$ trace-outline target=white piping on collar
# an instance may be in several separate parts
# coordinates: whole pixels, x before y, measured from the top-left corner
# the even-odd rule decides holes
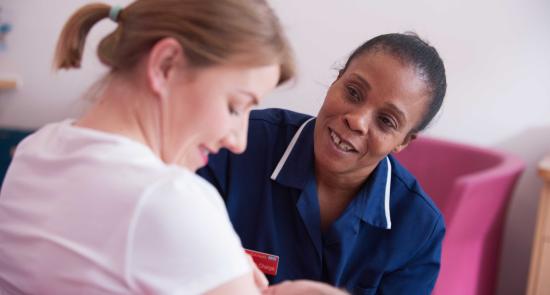
[[[286,162],[287,159],[294,147],[300,135],[307,123],[314,119],[316,117],[312,117],[304,122],[299,128],[298,130],[294,136],[291,141],[277,165],[271,176],[272,181],[273,180],[277,180],[276,179],[282,168]]]
[[[386,224],[386,229],[391,229],[390,207],[390,197],[391,177],[392,169],[391,164],[388,157],[386,157],[387,167],[387,174],[385,190],[384,203],[385,210]]]

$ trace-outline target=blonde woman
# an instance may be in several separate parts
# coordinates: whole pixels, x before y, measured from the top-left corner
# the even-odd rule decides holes
[[[94,105],[80,118],[47,125],[23,141],[18,148],[3,185],[0,198],[0,293],[65,294],[255,294],[265,287],[261,276],[254,277],[251,264],[229,222],[223,202],[215,190],[193,172],[206,164],[209,155],[224,147],[238,154],[245,149],[248,113],[270,90],[293,77],[293,64],[289,47],[276,17],[265,1],[223,0],[138,0],[123,9],[103,4],[89,4],[78,10],[65,25],[59,40],[54,63],[56,69],[79,68],[87,32],[99,21],[108,18],[118,23],[116,30],[102,40],[97,55],[111,70],[103,80]],[[303,290],[329,288],[318,283],[285,283],[286,289],[295,285]]]

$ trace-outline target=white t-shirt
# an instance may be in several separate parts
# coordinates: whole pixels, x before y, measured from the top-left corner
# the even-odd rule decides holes
[[[251,271],[239,240],[231,225],[221,198],[212,186],[193,173],[178,166],[165,164],[146,146],[124,137],[73,126],[71,120],[46,126],[23,141],[18,147],[0,193],[0,294],[22,293],[39,294],[196,294],[203,293]]]

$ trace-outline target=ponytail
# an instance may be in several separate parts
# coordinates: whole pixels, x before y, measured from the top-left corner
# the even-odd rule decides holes
[[[58,41],[54,58],[53,66],[54,70],[76,68],[80,68],[82,56],[84,48],[85,40],[89,32],[94,25],[101,20],[108,17],[111,10],[111,6],[106,4],[98,3],[92,3],[84,6],[74,13],[65,24]]]
[[[109,18],[118,23],[117,28],[100,41],[97,50],[99,60],[113,72],[122,73],[133,70],[141,58],[147,54],[156,42],[164,38],[174,38],[179,42],[191,67],[198,68],[231,63],[250,66],[262,66],[278,62],[280,69],[279,85],[294,76],[294,62],[292,51],[276,15],[265,0],[136,0],[131,2],[122,10],[118,7],[100,3],[88,4],[73,14],[63,28],[57,46],[53,64],[54,70],[80,68],[86,36],[93,26],[102,19]]]

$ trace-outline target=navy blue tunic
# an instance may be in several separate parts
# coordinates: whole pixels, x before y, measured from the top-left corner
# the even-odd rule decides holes
[[[211,182],[225,199],[230,218],[245,248],[280,256],[277,276],[267,276],[272,284],[285,280],[306,279],[322,281],[344,288],[354,294],[430,294],[439,271],[442,239],[445,231],[442,215],[411,174],[391,156],[385,157],[366,180],[357,195],[341,215],[324,233],[320,225],[320,213],[314,168],[313,137],[315,118],[278,108],[251,112],[247,150],[241,155],[230,154],[226,149],[210,157],[208,166],[200,170],[199,174]]]

